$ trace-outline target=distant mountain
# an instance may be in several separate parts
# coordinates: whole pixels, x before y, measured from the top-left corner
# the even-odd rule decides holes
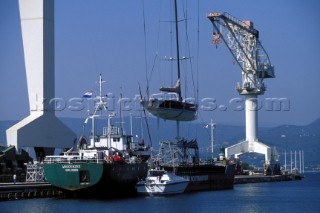
[[[320,118],[308,125],[303,126],[291,125],[283,125],[263,131],[258,135],[261,135],[261,140],[270,146],[276,146],[280,152],[281,162],[284,162],[284,152],[287,151],[287,164],[290,160],[290,151],[297,151],[302,150],[304,153],[304,158],[305,164],[310,165],[314,167],[320,167],[320,122]]]
[[[295,151],[304,150],[304,159],[306,167],[316,167],[320,168],[320,118],[310,124],[302,126],[292,125],[283,125],[271,128],[269,127],[259,128],[258,134],[260,141],[271,147],[275,146],[279,149],[281,163],[284,164],[284,153],[287,152],[287,165],[290,161],[290,151]],[[155,118],[147,118],[152,144],[148,136],[148,131],[146,127],[146,119],[132,118],[132,127],[133,135],[140,139],[144,139],[147,145],[152,145],[156,151],[159,149],[159,140],[174,140],[176,136],[176,122],[159,120]],[[210,126],[205,128],[206,124],[194,121],[186,123],[181,122],[180,135],[187,139],[197,139],[202,157],[209,157],[211,150]],[[216,157],[220,147],[227,147],[236,144],[245,138],[245,127],[243,126],[217,124],[214,130],[214,153]],[[82,135],[84,119],[78,118],[59,118],[79,136]],[[5,130],[19,121],[0,121],[0,144],[6,144],[6,139]],[[123,123],[125,129],[130,133],[130,118],[125,116],[122,120],[118,119],[113,120],[114,123]],[[257,159],[263,162],[263,157],[255,154],[248,158]],[[86,127],[85,132],[88,134],[90,127]]]

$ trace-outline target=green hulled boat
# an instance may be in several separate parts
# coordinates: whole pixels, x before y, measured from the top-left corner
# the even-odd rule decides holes
[[[50,184],[63,190],[68,196],[85,197],[101,197],[130,196],[136,194],[135,185],[139,179],[143,179],[147,176],[148,168],[148,160],[151,154],[151,149],[143,144],[133,140],[133,136],[125,133],[125,130],[121,127],[111,125],[111,119],[115,117],[115,113],[109,113],[106,106],[106,104],[101,95],[101,89],[102,79],[100,74],[100,95],[93,114],[88,116],[85,122],[86,125],[91,118],[92,122],[88,144],[84,134],[80,137],[78,145],[59,155],[46,156],[43,164],[45,177]],[[96,129],[101,118],[104,124],[108,125],[102,128],[102,132],[98,132]],[[105,115],[101,111],[107,111]]]
[[[148,168],[147,162],[143,162],[139,159],[134,159],[134,161],[122,162],[107,160],[104,158],[96,158],[85,156],[89,150],[82,150],[76,155],[72,155],[72,152],[62,156],[47,156],[44,165],[45,176],[48,182],[66,192],[66,194],[75,197],[98,197],[127,196],[135,195],[135,185],[139,178],[145,178],[147,174]],[[90,150],[91,153],[96,153],[98,157],[104,155],[105,150],[94,149],[96,150]]]

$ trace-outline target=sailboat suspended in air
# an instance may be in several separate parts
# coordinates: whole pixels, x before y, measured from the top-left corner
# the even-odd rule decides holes
[[[147,99],[142,99],[141,103],[144,108],[153,115],[157,117],[161,118],[165,120],[184,121],[191,121],[197,119],[198,104],[192,102],[188,102],[182,98],[181,93],[180,70],[180,61],[179,46],[178,23],[177,4],[176,0],[174,2],[175,21],[176,39],[177,74],[178,73],[176,84],[174,87],[160,87],[160,93],[153,94]]]

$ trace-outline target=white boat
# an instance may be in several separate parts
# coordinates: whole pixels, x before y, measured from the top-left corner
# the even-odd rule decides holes
[[[148,176],[143,180],[138,181],[136,185],[136,187],[138,194],[153,195],[163,195],[178,194],[183,193],[188,185],[189,181],[186,179],[182,177],[178,176],[171,172],[165,171],[167,170],[154,169],[150,169],[148,172]]]

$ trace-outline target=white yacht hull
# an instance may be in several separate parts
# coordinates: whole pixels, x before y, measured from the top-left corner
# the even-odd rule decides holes
[[[179,182],[165,183],[164,184],[158,183],[152,184],[148,184],[143,181],[143,182],[138,183],[136,186],[137,191],[139,194],[150,195],[162,195],[179,194],[184,192],[188,184],[188,181],[183,182]]]
[[[164,170],[154,169],[150,169],[147,176],[144,180],[137,181],[139,182],[136,185],[137,193],[139,194],[152,195],[163,195],[176,194],[183,193],[187,187],[189,182],[189,180],[185,179],[185,178],[174,175],[172,172],[168,172]]]

